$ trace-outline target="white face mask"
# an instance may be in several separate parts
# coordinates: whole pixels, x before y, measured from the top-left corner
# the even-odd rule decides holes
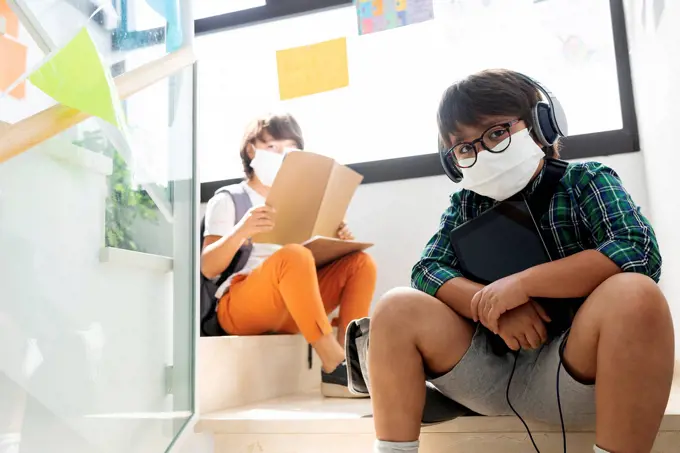
[[[524,129],[515,133],[511,137],[511,143],[507,150],[500,153],[494,153],[486,151],[479,152],[476,163],[470,168],[461,169],[464,177],[460,184],[464,188],[498,201],[502,201],[511,197],[524,189],[531,179],[545,154],[532,138],[528,129]],[[501,150],[507,145],[504,141],[496,147]]]
[[[250,164],[259,180],[266,186],[271,187],[282,164],[285,155],[274,152],[260,149],[255,149],[255,156]]]

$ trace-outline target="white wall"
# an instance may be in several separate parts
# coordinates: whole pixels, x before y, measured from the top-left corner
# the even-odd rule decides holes
[[[678,198],[678,170],[680,166],[680,154],[677,149],[679,124],[678,107],[680,103],[680,29],[676,28],[680,15],[680,2],[673,0],[665,0],[665,10],[659,18],[654,12],[654,6],[659,6],[661,2],[643,2],[630,0],[626,2],[633,80],[642,147],[645,152],[650,207],[654,212],[654,224],[662,250],[664,261],[662,287],[671,304],[676,326],[680,326],[680,276],[680,236],[677,229],[680,224],[680,202]],[[680,355],[680,329],[676,328],[676,355]],[[642,10],[647,5],[647,12]]]

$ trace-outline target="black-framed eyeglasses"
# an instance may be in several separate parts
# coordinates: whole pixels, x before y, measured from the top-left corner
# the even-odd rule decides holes
[[[450,148],[446,154],[458,168],[471,168],[477,161],[478,154],[477,147],[477,143],[481,143],[484,149],[492,153],[501,153],[506,150],[510,146],[512,138],[510,131],[511,127],[518,123],[521,119],[517,119],[511,121],[494,125],[490,127],[478,138],[471,142],[464,142],[458,143]]]

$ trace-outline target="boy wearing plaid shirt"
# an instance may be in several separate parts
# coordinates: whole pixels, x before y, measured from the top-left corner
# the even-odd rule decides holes
[[[668,401],[673,374],[674,350],[673,327],[668,305],[657,285],[661,270],[661,257],[653,230],[612,169],[596,162],[570,163],[555,190],[546,212],[537,221],[538,227],[552,239],[555,259],[484,286],[464,278],[448,236],[452,230],[519,192],[529,199],[545,174],[546,158],[558,158],[558,146],[541,146],[535,134],[531,109],[540,99],[540,92],[524,77],[510,70],[483,71],[451,86],[444,94],[438,111],[440,139],[448,151],[446,157],[463,172],[462,190],[454,193],[435,233],[412,272],[412,288],[395,289],[383,296],[372,316],[368,360],[377,439],[375,452],[417,453],[426,379],[447,397],[482,415],[513,415],[509,402],[522,418],[560,425],[561,416],[566,424],[596,423],[596,452],[650,453]],[[554,305],[564,300],[583,300],[568,330],[550,336],[551,319],[536,298],[549,298]],[[495,339],[508,346],[503,354],[493,350],[489,344]],[[556,384],[559,388],[561,412],[558,408]]]

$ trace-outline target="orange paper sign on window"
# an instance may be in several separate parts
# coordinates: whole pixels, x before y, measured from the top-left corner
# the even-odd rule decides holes
[[[27,47],[5,36],[0,36],[0,65],[0,93],[6,90],[24,74],[27,68]],[[12,90],[9,94],[18,99],[23,99],[25,96],[25,82],[24,81]]]
[[[280,96],[280,100],[285,100],[332,90],[348,86],[349,82],[348,63],[346,38],[341,38],[305,46],[281,50],[276,52]]]
[[[19,26],[19,22],[18,18],[9,7],[6,0],[0,0],[0,16],[5,18],[5,22],[6,30],[6,34],[10,35],[18,39]]]

